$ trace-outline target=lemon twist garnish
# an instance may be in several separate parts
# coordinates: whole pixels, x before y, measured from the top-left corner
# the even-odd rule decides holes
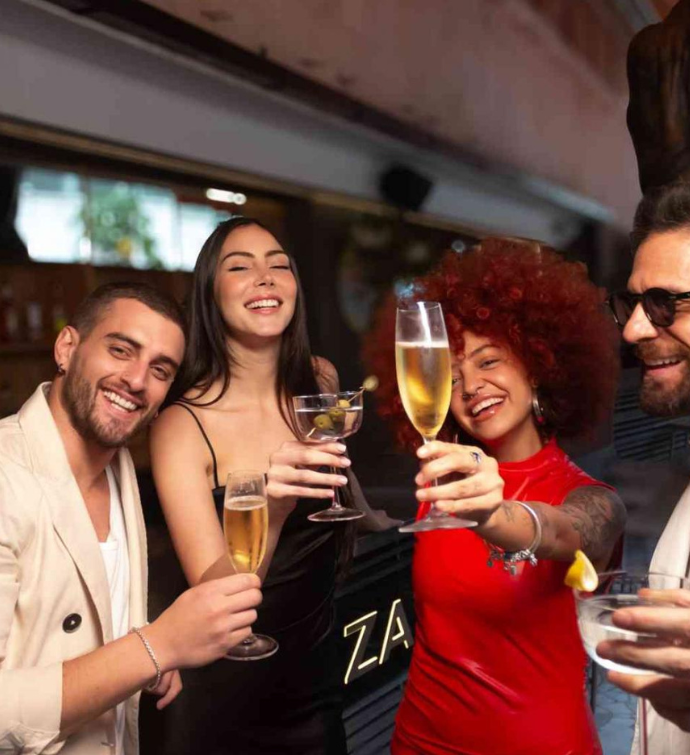
[[[576,550],[574,560],[567,572],[564,580],[566,585],[574,589],[585,592],[593,592],[597,588],[599,581],[597,573],[595,568],[584,552],[580,550]]]

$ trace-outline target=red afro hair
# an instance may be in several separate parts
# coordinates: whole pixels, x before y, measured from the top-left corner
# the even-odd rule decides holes
[[[604,293],[589,281],[585,265],[567,261],[552,249],[538,242],[495,237],[485,239],[464,254],[449,252],[434,271],[414,282],[411,294],[404,299],[406,305],[413,301],[436,301],[442,304],[452,353],[461,353],[464,347],[463,331],[468,330],[508,347],[521,362],[536,385],[545,420],[542,430],[546,436],[585,437],[612,409],[617,386],[619,365],[616,327],[604,307]],[[363,356],[368,368],[381,380],[376,399],[379,413],[392,424],[399,441],[406,446],[419,444],[419,437],[405,416],[396,383],[394,349],[396,299],[391,295],[378,312],[375,325],[365,344]],[[450,415],[439,437],[449,440],[459,429]]]

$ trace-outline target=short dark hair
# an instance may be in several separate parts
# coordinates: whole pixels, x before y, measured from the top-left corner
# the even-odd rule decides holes
[[[632,231],[630,235],[631,249],[633,253],[653,234],[686,229],[690,232],[690,182],[681,180],[654,188],[645,193],[637,208],[635,215]]]
[[[185,333],[185,320],[183,312],[179,304],[169,295],[145,283],[133,282],[115,282],[102,285],[89,294],[80,304],[70,324],[77,330],[82,338],[87,338],[108,309],[117,301],[123,299],[133,299],[143,304],[176,324]]]

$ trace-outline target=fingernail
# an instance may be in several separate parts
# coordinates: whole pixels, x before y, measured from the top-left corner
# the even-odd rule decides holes
[[[423,446],[418,449],[417,453],[418,457],[423,458],[427,456],[428,455],[428,451],[426,447]]]
[[[342,466],[349,467],[351,464],[352,463],[350,459],[346,457],[344,457],[341,461]]]
[[[608,641],[601,641],[596,647],[596,651],[598,655],[605,658],[608,657],[608,652],[610,649],[610,645]]]
[[[348,449],[347,448],[344,444],[338,443],[336,446],[336,447],[340,452],[344,452]]]
[[[337,481],[338,479],[339,484],[344,485],[348,483],[347,477],[342,476],[338,476]]]
[[[628,613],[624,611],[615,611],[612,616],[613,623],[617,626],[623,628],[630,627],[634,622],[633,617]]]
[[[415,496],[416,494],[417,499],[421,501],[425,500],[425,489],[419,489],[421,490],[417,490]]]
[[[414,479],[415,485],[416,483],[419,487],[420,486],[423,484],[423,479],[421,474],[418,474]]]

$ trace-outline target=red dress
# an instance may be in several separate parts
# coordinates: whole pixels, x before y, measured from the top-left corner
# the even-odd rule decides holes
[[[514,577],[504,570],[501,561],[488,568],[488,546],[473,530],[445,530],[417,535],[413,565],[413,583],[417,617],[415,645],[404,696],[397,717],[391,752],[397,755],[601,755],[601,749],[584,691],[586,657],[578,631],[572,591],[563,584],[568,563],[541,559],[536,567],[521,563]],[[580,486],[600,485],[571,462],[553,440],[528,460],[498,465],[505,484],[504,498],[560,505],[569,492]]]

